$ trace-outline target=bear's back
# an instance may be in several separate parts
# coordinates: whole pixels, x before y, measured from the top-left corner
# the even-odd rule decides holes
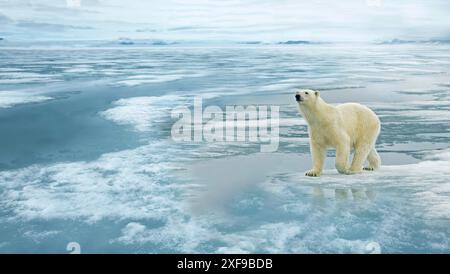
[[[364,118],[364,117],[373,119],[377,121],[378,121],[378,117],[377,116],[371,109],[364,105],[357,103],[346,103],[338,105],[337,104],[336,108],[344,117],[347,116],[354,116],[355,114],[359,117]]]
[[[345,103],[335,106],[339,113],[344,125],[343,126],[347,128],[347,130],[352,132],[360,130],[362,128],[370,128],[378,132],[380,128],[380,123],[379,119],[375,113],[368,107],[358,103]]]

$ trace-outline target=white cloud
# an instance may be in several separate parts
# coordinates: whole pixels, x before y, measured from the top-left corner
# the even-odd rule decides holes
[[[285,0],[247,1],[242,0],[218,1],[192,0],[188,1],[168,0],[140,1],[136,0],[122,1],[117,0],[105,1],[81,1],[80,8],[69,8],[63,0],[32,1],[20,2],[2,0],[0,4],[6,15],[16,19],[31,19],[45,23],[55,23],[72,25],[76,24],[95,28],[98,32],[76,32],[83,37],[114,38],[125,35],[136,38],[178,39],[201,40],[256,40],[273,41],[298,39],[309,40],[363,40],[386,39],[406,36],[416,38],[424,37],[428,38],[448,34],[447,26],[449,21],[447,14],[450,4],[446,1],[439,0],[427,1],[369,1],[365,0],[333,1],[320,0],[304,1]],[[151,34],[135,31],[147,28],[154,30]]]

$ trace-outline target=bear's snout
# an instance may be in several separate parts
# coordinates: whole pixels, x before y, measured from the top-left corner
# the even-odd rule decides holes
[[[300,95],[301,94],[297,94],[296,93],[295,98],[297,102],[302,101],[302,99]]]

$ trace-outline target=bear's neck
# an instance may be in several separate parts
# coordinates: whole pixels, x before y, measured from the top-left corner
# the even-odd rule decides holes
[[[319,97],[315,103],[316,104],[310,105],[300,105],[300,109],[303,114],[305,119],[307,122],[309,126],[323,125],[329,122],[328,118],[330,113],[334,110],[333,106],[328,104]]]

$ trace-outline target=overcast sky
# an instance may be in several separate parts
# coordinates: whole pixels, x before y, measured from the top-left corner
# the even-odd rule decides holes
[[[209,41],[213,40],[248,41],[263,41],[267,42],[293,40],[335,41],[378,41],[396,38],[407,39],[422,39],[450,37],[450,1],[446,0],[312,0],[305,1],[297,0],[0,0],[0,37],[11,40],[27,39],[31,40],[104,39],[115,39],[119,37],[179,40]]]

